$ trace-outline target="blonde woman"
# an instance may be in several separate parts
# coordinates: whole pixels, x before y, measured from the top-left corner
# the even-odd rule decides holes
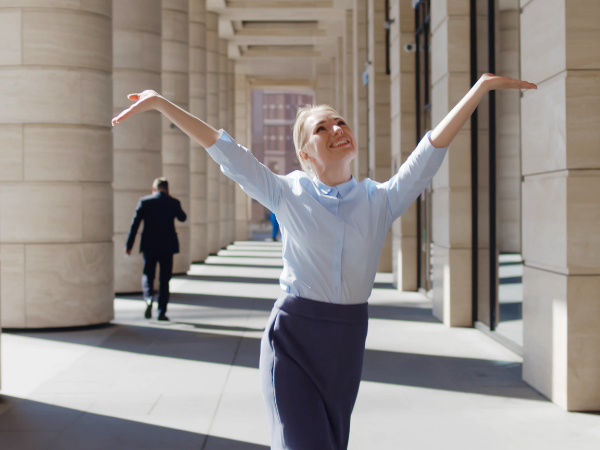
[[[238,144],[223,130],[219,131],[173,104],[152,90],[128,96],[135,103],[112,120],[114,125],[137,113],[152,109],[160,111],[179,128],[204,147],[226,175],[238,183],[246,193],[276,214],[282,230],[284,268],[280,278],[282,293],[275,304],[261,342],[260,368],[263,392],[271,433],[272,448],[298,450],[342,450],[347,449],[351,414],[358,393],[366,338],[368,313],[367,302],[372,289],[382,244],[393,221],[401,215],[426,187],[440,166],[450,143],[473,112],[485,93],[498,89],[536,89],[534,84],[486,73],[434,130],[426,134],[413,153],[389,181],[380,184],[367,178],[359,183],[351,176],[350,161],[358,155],[356,141],[349,124],[332,108],[325,105],[304,107],[299,110],[293,132],[297,155],[303,169],[284,176],[275,175],[246,149]]]

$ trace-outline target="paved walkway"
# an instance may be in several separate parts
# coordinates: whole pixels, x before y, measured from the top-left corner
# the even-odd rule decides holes
[[[172,280],[171,324],[143,320],[144,304],[139,296],[120,296],[115,300],[116,318],[110,325],[90,329],[17,332],[5,332],[2,337],[2,389],[0,393],[0,450],[72,449],[77,450],[188,450],[256,450],[269,448],[267,426],[261,398],[258,369],[259,340],[273,302],[279,292],[277,280],[281,266],[280,243],[239,242]],[[417,450],[459,449],[596,450],[600,447],[600,415],[565,413],[520,381],[522,359],[474,329],[448,329],[432,318],[430,305],[424,297],[413,293],[400,293],[391,287],[389,274],[379,274],[370,302],[370,324],[361,388],[353,417],[350,450],[396,449]]]

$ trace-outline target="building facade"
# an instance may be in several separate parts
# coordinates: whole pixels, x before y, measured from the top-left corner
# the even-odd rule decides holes
[[[290,131],[297,105],[311,102],[331,104],[347,119],[354,131],[360,152],[352,167],[355,178],[385,181],[400,167],[427,130],[435,127],[485,71],[536,82],[538,91],[490,93],[452,144],[446,160],[430,186],[392,227],[382,250],[379,271],[392,272],[398,290],[421,291],[432,299],[434,316],[449,326],[477,327],[524,356],[524,380],[567,410],[600,410],[600,331],[595,323],[600,315],[600,159],[597,121],[600,115],[600,3],[595,0],[328,0],[317,2],[278,1],[148,0],[47,1],[9,0],[0,5],[0,147],[0,282],[2,327],[19,328],[81,326],[111,321],[113,293],[138,291],[141,257],[123,258],[124,239],[138,198],[148,192],[154,177],[167,176],[191,219],[177,227],[183,250],[176,260],[177,273],[234,241],[248,238],[248,223],[262,214],[239,188],[226,178],[204,150],[158,113],[146,113],[111,130],[110,118],[127,106],[126,93],[153,88],[217,128],[224,128],[278,174],[298,169]]]

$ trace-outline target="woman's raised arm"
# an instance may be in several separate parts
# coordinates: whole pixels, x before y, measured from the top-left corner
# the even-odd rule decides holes
[[[150,90],[146,90],[141,93],[129,94],[127,98],[135,102],[130,107],[123,111],[116,117],[111,120],[113,126],[138,113],[150,110],[155,109],[163,114],[180,129],[206,149],[216,143],[220,135],[218,131],[211,126],[167,100],[154,91]]]
[[[538,89],[535,84],[506,77],[497,76],[493,74],[488,73],[483,75],[471,89],[463,98],[446,116],[435,128],[431,134],[431,143],[436,147],[441,148],[448,147],[456,135],[472,114],[485,94],[492,90],[513,89]]]

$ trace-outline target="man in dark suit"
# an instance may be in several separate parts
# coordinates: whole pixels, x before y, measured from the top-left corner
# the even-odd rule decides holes
[[[144,228],[142,232],[140,247],[140,252],[143,253],[144,263],[142,282],[143,293],[147,306],[145,313],[145,318],[151,318],[154,292],[153,287],[157,262],[160,266],[158,308],[159,313],[158,320],[163,321],[168,321],[166,314],[167,306],[169,299],[169,281],[172,275],[173,261],[173,255],[179,252],[179,244],[174,223],[175,218],[183,223],[187,217],[181,206],[180,201],[170,196],[168,182],[165,178],[158,178],[153,182],[152,195],[140,198],[130,229],[125,251],[130,256],[140,223],[144,220]]]

